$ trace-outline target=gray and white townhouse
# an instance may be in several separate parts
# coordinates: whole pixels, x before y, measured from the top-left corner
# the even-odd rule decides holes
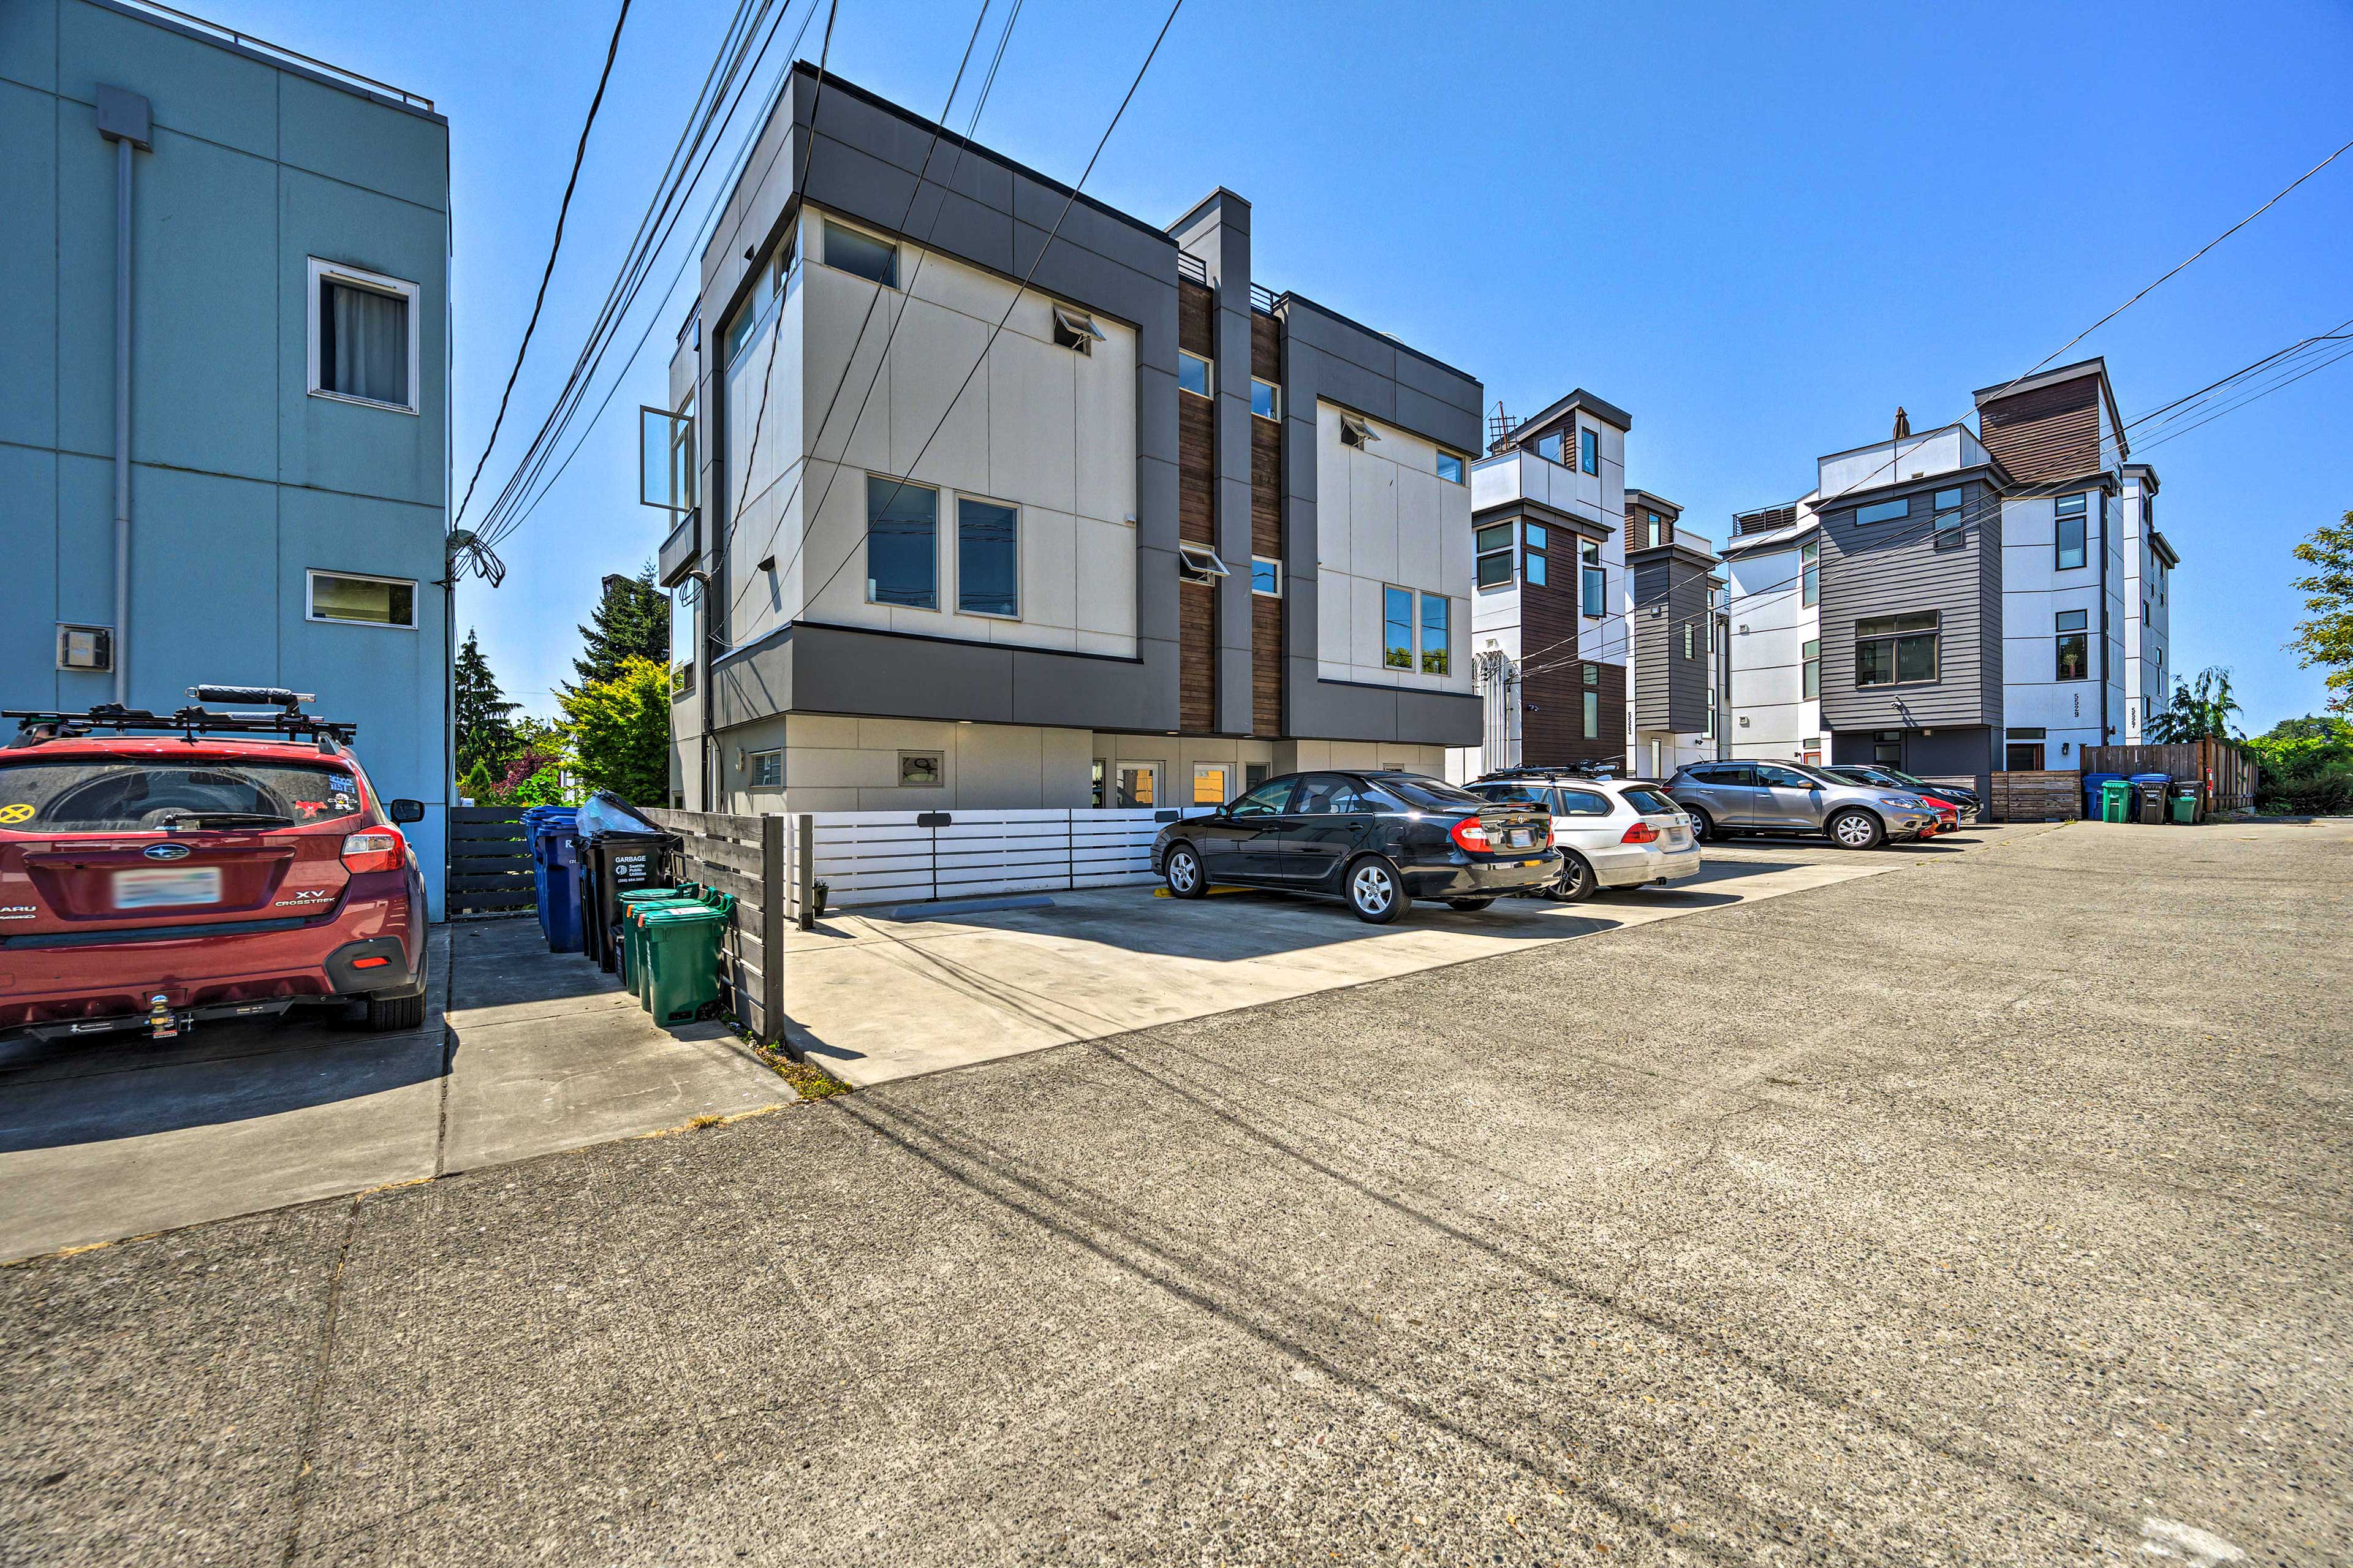
[[[1986,781],[1992,771],[2075,767],[2085,745],[2136,742],[2162,690],[2171,572],[2179,558],[2154,525],[2155,471],[2133,461],[2103,360],[2089,359],[1976,393],[1978,421],[1913,434],[1900,416],[1893,437],[1818,458],[1815,489],[1792,504],[1740,513],[1722,554],[1729,592],[1731,756],[1887,763],[1924,776]]]
[[[647,410],[649,485],[677,519],[660,551],[661,582],[675,591],[673,789],[682,805],[736,811],[1176,805],[1226,800],[1265,774],[1324,765],[1398,765],[1430,772],[1480,732],[1470,661],[1473,570],[1470,465],[1478,449],[1482,386],[1470,375],[1297,292],[1275,292],[1253,280],[1251,205],[1221,187],[1166,226],[1118,210],[802,61],[796,65],[702,258],[700,295],[677,340],[668,410]]]

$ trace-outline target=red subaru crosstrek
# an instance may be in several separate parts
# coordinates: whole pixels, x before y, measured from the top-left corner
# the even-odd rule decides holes
[[[273,689],[196,687],[197,704],[165,716],[107,706],[79,714],[10,711],[19,732],[0,753],[0,1033],[65,1038],[132,1029],[166,1038],[207,1020],[276,1016],[302,1004],[363,1004],[367,1026],[381,1030],[417,1027],[426,1013],[427,905],[414,853],[396,825],[423,817],[419,802],[380,799],[349,747],[355,728],[302,713],[303,696]],[[202,702],[275,703],[276,712],[221,712]]]

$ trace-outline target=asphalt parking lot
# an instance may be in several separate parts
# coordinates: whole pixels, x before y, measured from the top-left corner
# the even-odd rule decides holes
[[[2353,822],[2168,830],[2076,826],[1795,894],[900,1081],[702,1131],[610,1145],[0,1269],[0,1558],[38,1563],[2325,1563],[2353,1559],[2348,1090],[2344,934],[2353,906]]]

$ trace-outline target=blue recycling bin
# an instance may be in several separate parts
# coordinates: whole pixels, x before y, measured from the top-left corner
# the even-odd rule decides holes
[[[576,812],[571,807],[533,807],[525,812],[525,825],[532,845],[535,895],[543,932],[553,952],[579,952],[582,939],[578,913],[579,907],[570,867],[563,853],[574,831]]]
[[[2084,797],[2084,819],[2098,822],[2102,817],[2102,785],[2107,782],[2126,780],[2126,774],[2105,772],[2083,773],[2081,782]]]

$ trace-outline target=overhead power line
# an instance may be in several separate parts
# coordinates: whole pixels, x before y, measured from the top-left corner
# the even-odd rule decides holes
[[[453,521],[461,521],[496,440],[545,300],[547,290],[562,246],[568,211],[585,159],[586,150],[607,86],[630,5],[630,0],[621,1],[599,78],[578,139],[571,169],[563,193],[551,245],[530,317],[521,341],[489,437]]]

